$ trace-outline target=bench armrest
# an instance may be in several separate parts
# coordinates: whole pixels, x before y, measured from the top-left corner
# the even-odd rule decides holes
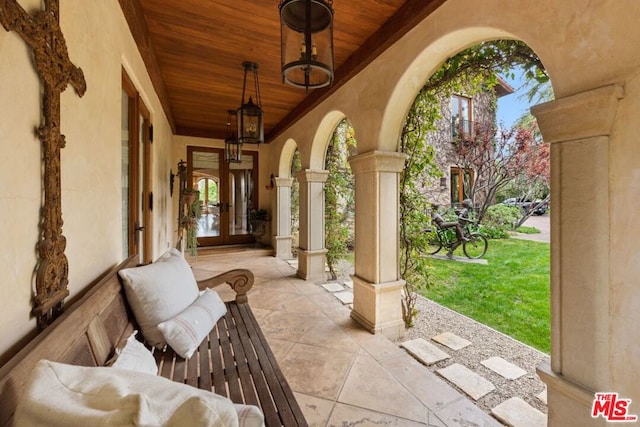
[[[198,286],[200,290],[204,290],[208,288],[213,288],[226,282],[236,293],[236,297],[235,301],[238,303],[244,303],[248,301],[247,292],[252,288],[254,281],[253,273],[249,270],[245,269],[234,269],[215,276],[197,281]]]

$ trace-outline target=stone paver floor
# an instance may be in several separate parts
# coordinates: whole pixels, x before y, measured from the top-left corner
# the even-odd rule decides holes
[[[443,332],[431,337],[432,342],[440,344],[441,348],[423,339],[413,339],[400,344],[406,351],[423,364],[429,366],[449,358],[447,351],[456,352],[474,343],[449,332]],[[546,415],[518,397],[512,397],[491,408],[491,414],[506,425],[517,427],[546,427]],[[495,386],[481,375],[466,367],[459,364],[454,364],[434,371],[472,399],[476,400],[495,390]],[[526,374],[526,370],[498,356],[494,356],[479,363],[508,380],[515,380]],[[328,292],[345,304],[353,300],[346,297],[352,290],[352,281],[332,282],[322,285]],[[546,407],[546,390],[536,396]],[[297,264],[289,263],[296,269]],[[482,345],[481,342],[474,345]]]
[[[255,276],[255,284],[249,295],[249,302],[276,357],[300,404],[310,426],[358,426],[365,425],[426,426],[452,427],[461,425],[498,426],[503,424],[473,404],[469,398],[419,362],[396,344],[381,336],[368,333],[350,318],[350,308],[318,284],[310,283],[296,277],[295,268],[285,261],[269,256],[267,251],[239,250],[235,251],[207,252],[189,260],[198,279],[234,268],[250,268]],[[223,298],[234,298],[231,290],[219,289]]]

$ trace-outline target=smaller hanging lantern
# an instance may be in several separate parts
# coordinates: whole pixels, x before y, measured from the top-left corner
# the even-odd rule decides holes
[[[236,110],[228,110],[227,123],[227,136],[225,139],[225,161],[229,163],[241,163],[242,157],[242,144],[235,135],[236,123],[231,122],[237,118]]]
[[[263,119],[263,112],[261,108],[260,96],[258,78],[258,64],[251,62],[243,62],[244,70],[244,77],[241,106],[237,111],[237,117],[238,139],[239,143],[254,143],[259,144],[264,142]],[[248,71],[253,73],[254,87],[254,91],[256,103],[253,102],[253,98],[249,95],[249,100],[245,104],[245,96]]]
[[[281,62],[283,82],[293,86],[308,89],[320,88],[332,84],[334,76],[333,19],[332,0],[282,0],[279,7],[280,11],[281,31]]]

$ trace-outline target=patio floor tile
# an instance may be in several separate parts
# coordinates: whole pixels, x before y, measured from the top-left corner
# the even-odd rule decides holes
[[[395,416],[339,403],[337,403],[327,426],[369,426],[378,425],[404,427],[425,426],[424,422],[418,422]],[[425,418],[427,417],[425,412]]]
[[[348,375],[343,388],[338,398],[338,402],[369,409],[375,411],[421,422],[426,421],[426,407],[418,400],[390,374],[384,369],[369,355],[361,353],[357,355]]]
[[[281,368],[293,391],[307,394],[326,399],[336,399],[353,360],[355,354],[303,344],[295,344],[280,364]]]
[[[454,389],[424,366],[415,360],[410,355],[405,354],[396,358],[387,359],[380,364],[429,409],[433,411],[437,410],[454,401],[461,398],[463,395]]]
[[[490,427],[500,427],[503,425],[489,415],[481,410],[466,398],[463,397],[435,412],[435,415],[448,426],[467,426]]]

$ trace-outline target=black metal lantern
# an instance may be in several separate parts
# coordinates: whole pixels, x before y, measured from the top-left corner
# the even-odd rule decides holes
[[[258,78],[258,64],[251,62],[243,62],[244,70],[244,78],[242,96],[242,102],[241,106],[237,111],[237,117],[238,139],[239,143],[260,143],[264,142],[263,120],[263,112],[261,108],[260,96]],[[249,95],[249,100],[245,104],[245,96],[248,71],[253,73],[254,87],[256,103],[253,102],[253,98]]]
[[[281,62],[283,82],[298,87],[309,89],[319,88],[330,85],[333,81],[334,75],[333,28],[333,9],[331,0],[282,0],[279,7],[280,11],[281,31]]]
[[[231,122],[237,118],[236,110],[228,110],[227,123],[227,136],[225,139],[225,160],[229,163],[241,163],[242,157],[242,144],[236,136],[235,131],[237,124]]]

